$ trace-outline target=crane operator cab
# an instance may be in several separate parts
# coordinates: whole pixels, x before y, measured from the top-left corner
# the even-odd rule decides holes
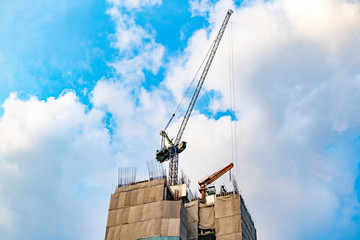
[[[215,195],[216,194],[216,190],[214,185],[210,186],[208,186],[206,193],[208,195]]]
[[[185,150],[186,146],[187,143],[185,141],[181,141],[177,146],[171,145],[168,147],[165,146],[159,150],[156,151],[156,160],[161,163],[165,161],[170,159],[171,155],[172,155],[180,153]]]

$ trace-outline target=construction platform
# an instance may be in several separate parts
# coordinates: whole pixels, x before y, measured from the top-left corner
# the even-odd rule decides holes
[[[205,200],[197,199],[189,199],[189,194],[185,184],[176,186],[167,186],[166,179],[155,179],[157,180],[139,182],[126,186],[118,187],[111,196],[107,224],[106,229],[105,240],[161,239],[162,240],[212,239],[225,240],[256,240],[256,230],[252,219],[246,207],[243,199],[241,195],[230,192],[222,195],[207,195]]]

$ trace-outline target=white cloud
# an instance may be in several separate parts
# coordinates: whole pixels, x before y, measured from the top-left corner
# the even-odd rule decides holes
[[[359,59],[356,55],[359,37],[359,13],[355,10],[360,6],[345,2],[319,1],[320,7],[312,9],[312,2],[279,1],[263,3],[258,1],[248,3],[234,12],[228,27],[233,33],[238,123],[238,177],[240,188],[257,224],[259,238],[274,239],[301,239],[304,231],[312,237],[330,235],[335,222],[344,222],[352,227],[351,217],[357,215],[356,208],[360,205],[355,201],[354,184],[357,161],[353,152],[354,146],[340,146],[353,137],[359,124],[359,108],[351,103],[359,101],[359,72],[353,67],[359,64]],[[180,165],[190,177],[193,183],[191,188],[196,189],[196,181],[222,167],[231,161],[230,118],[224,117],[216,121],[194,112],[182,140],[188,141],[188,149],[180,156]],[[162,88],[170,89],[178,101],[202,60],[217,32],[228,8],[234,8],[232,1],[221,1],[213,5],[206,1],[192,1],[193,15],[209,15],[210,28],[197,30],[190,39],[183,55],[172,59]],[[161,116],[147,115],[158,109],[145,107],[140,104],[134,106],[137,113],[121,115],[121,110],[109,110],[118,117],[118,128],[139,129],[139,131],[119,133],[119,139],[129,139],[126,144],[136,151],[136,145],[129,144],[136,139],[157,139],[153,134],[155,129],[159,129],[171,104],[163,108]],[[204,90],[217,90],[224,96],[212,104],[214,111],[228,108],[229,91],[228,86],[228,36],[226,32],[205,83]],[[137,100],[131,99],[133,103],[145,96],[147,100],[140,103],[156,101],[156,106],[162,106],[166,95],[142,90],[136,94]],[[116,83],[104,83],[104,87],[117,89],[117,95],[125,99],[135,97],[127,93],[132,91]],[[175,136],[182,119],[178,119],[169,130],[169,136]],[[333,156],[326,147],[332,142],[341,153]],[[142,36],[147,36],[147,31],[134,36],[134,43],[140,44]],[[102,104],[109,106],[122,100],[106,101]],[[145,68],[140,64],[138,77]],[[310,20],[305,18],[310,7]],[[125,62],[135,66],[136,60]],[[140,53],[141,60],[150,61]],[[123,65],[123,61],[114,64]],[[139,120],[147,117],[148,121]],[[130,155],[125,152],[122,157]],[[150,144],[146,149],[152,149]]]
[[[124,15],[120,8],[132,9],[160,3],[160,1],[109,1],[112,5],[108,12],[117,25],[113,43],[121,56],[112,65],[120,76],[99,81],[91,94],[92,110],[80,103],[73,92],[66,92],[59,97],[41,101],[34,97],[22,101],[13,93],[3,104],[4,112],[0,120],[0,212],[8,217],[0,222],[0,229],[6,229],[4,237],[20,238],[33,229],[43,229],[44,238],[55,236],[64,239],[98,239],[104,236],[107,210],[110,194],[109,185],[116,180],[115,169],[120,166],[139,166],[139,178],[145,177],[144,161],[154,159],[153,155],[160,142],[158,131],[163,128],[175,102],[169,91],[179,100],[198,67],[216,34],[228,8],[235,9],[228,28],[232,28],[234,43],[235,73],[238,121],[238,159],[234,170],[237,174],[239,187],[256,223],[259,238],[270,239],[336,238],[340,231],[351,238],[358,227],[351,219],[360,213],[354,190],[354,181],[357,173],[358,155],[353,141],[359,134],[359,107],[360,73],[357,67],[359,63],[359,3],[324,0],[316,2],[275,1],[263,3],[258,1],[247,3],[236,10],[231,1],[220,1],[212,5],[205,1],[192,1],[193,15],[207,12],[210,28],[195,31],[183,55],[170,61],[164,81],[158,89],[146,90],[141,87],[145,70],[157,73],[163,63],[164,47],[155,41],[155,31],[138,26],[132,15]],[[198,180],[231,162],[230,118],[226,116],[216,120],[195,111],[182,139],[188,142],[188,147],[180,156],[180,165],[190,177],[194,190]],[[216,90],[223,95],[213,105],[213,111],[227,109],[229,96],[228,79],[228,36],[226,32],[204,85],[204,90]],[[181,121],[178,117],[169,129],[169,136],[175,136]],[[107,113],[111,113],[109,126],[114,133],[111,137],[104,122]],[[228,182],[225,176],[218,180],[218,184]]]
[[[0,229],[2,232],[5,231],[15,225],[15,215],[13,211],[6,206],[8,205],[6,205],[1,202],[0,203],[0,213],[2,217],[0,219]]]
[[[97,239],[103,237],[105,227],[106,213],[98,210],[107,208],[109,199],[98,197],[98,194],[109,194],[109,183],[114,181],[115,175],[111,173],[113,165],[109,142],[109,135],[102,121],[104,113],[95,109],[88,111],[84,105],[80,103],[73,92],[67,92],[57,98],[49,98],[45,101],[39,101],[35,96],[27,100],[21,100],[13,93],[3,104],[4,112],[0,120],[0,131],[2,136],[0,140],[0,192],[1,212],[7,215],[1,222],[2,234],[4,238],[11,239],[25,238],[31,230],[41,231],[44,238],[50,238],[54,235],[65,238],[84,238]],[[88,225],[97,225],[89,235],[80,229]],[[87,202],[98,201],[96,205]],[[96,214],[97,218],[87,218]]]
[[[359,134],[360,108],[356,103],[360,101],[359,69],[355,67],[360,64],[358,54],[359,50],[360,23],[359,4],[355,2],[325,0],[300,2],[296,1],[250,2],[235,10],[227,28],[232,30],[234,46],[235,80],[238,124],[239,184],[258,227],[258,237],[269,239],[301,239],[307,233],[314,238],[328,236],[342,228],[335,224],[343,221],[353,227],[352,217],[359,214],[354,185],[358,162],[354,140]],[[188,148],[181,156],[181,165],[194,182],[222,167],[231,161],[230,123],[224,119],[216,121],[195,115],[191,118],[183,139],[188,141]],[[210,31],[209,38],[202,29],[194,33],[183,56],[172,61],[165,83],[175,96],[179,97],[190,81],[216,34],[231,2],[220,1],[212,6],[206,5],[207,1],[193,2],[209,13]],[[218,111],[229,108],[228,31],[224,36],[204,85],[204,90],[217,90],[224,96],[216,102]],[[215,135],[220,131],[224,131],[225,137]]]
[[[206,15],[211,7],[212,7],[212,2],[209,0],[189,0],[190,10],[192,14],[192,16],[196,16],[198,15],[202,16],[206,16]]]
[[[102,111],[112,113],[111,126],[114,130],[112,138],[113,139],[112,146],[117,152],[117,162],[118,166],[141,166],[140,172],[139,176],[143,176],[147,169],[143,167],[145,162],[154,158],[155,151],[159,144],[159,137],[158,132],[163,126],[169,113],[169,109],[173,109],[172,103],[167,103],[163,100],[168,96],[166,92],[159,90],[155,90],[149,92],[142,88],[135,91],[131,86],[127,86],[118,81],[108,80],[99,81],[93,92],[92,100],[94,107]]]
[[[124,2],[118,3],[116,0],[108,11],[108,14],[112,17],[116,24],[116,33],[112,36],[113,40],[112,44],[119,52],[119,59],[111,64],[119,75],[122,76],[122,80],[135,85],[140,83],[145,80],[144,70],[150,71],[154,74],[157,74],[162,63],[165,49],[163,46],[155,41],[155,33],[150,29],[145,29],[135,23],[133,15],[124,13],[121,9],[121,6],[129,6],[128,2]],[[133,4],[131,8],[139,8],[143,5],[162,3],[158,1],[128,1]]]

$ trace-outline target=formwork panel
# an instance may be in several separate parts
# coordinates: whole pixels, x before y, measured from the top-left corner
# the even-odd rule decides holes
[[[119,192],[118,204],[117,208],[123,208],[125,205],[125,200],[126,192]]]
[[[220,235],[233,233],[237,233],[241,231],[240,220],[240,215],[235,215],[230,217],[220,218],[215,220],[215,228],[216,236]]]
[[[110,203],[109,208],[109,210],[113,210],[118,208],[118,206],[119,194],[117,193],[115,193],[111,195]]]
[[[215,227],[215,209],[213,204],[209,205],[204,204],[200,203],[199,208],[199,217],[200,215],[199,224],[199,228],[202,229],[214,229]]]
[[[199,218],[199,204],[198,200],[197,200],[187,203],[184,204],[185,208],[187,212],[187,239],[190,240],[198,239],[198,232],[199,222],[198,224]]]
[[[222,218],[231,216],[236,215],[240,215],[240,197],[237,195],[226,195],[228,196],[223,196],[215,198],[215,218]]]
[[[222,235],[217,235],[216,238],[216,240],[242,240],[242,236],[241,233],[234,233],[230,234]]]

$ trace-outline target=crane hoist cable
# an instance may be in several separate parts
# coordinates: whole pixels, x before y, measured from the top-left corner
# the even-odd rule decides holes
[[[234,57],[232,27],[232,22],[230,19],[228,35],[229,47],[229,74],[230,96],[230,110],[234,115],[235,119],[231,119],[231,134],[232,156],[232,161],[235,162],[236,167],[235,171],[236,175],[236,180],[238,181],[238,171],[237,150],[237,132],[236,125],[237,121],[236,116],[236,98],[234,71]]]

